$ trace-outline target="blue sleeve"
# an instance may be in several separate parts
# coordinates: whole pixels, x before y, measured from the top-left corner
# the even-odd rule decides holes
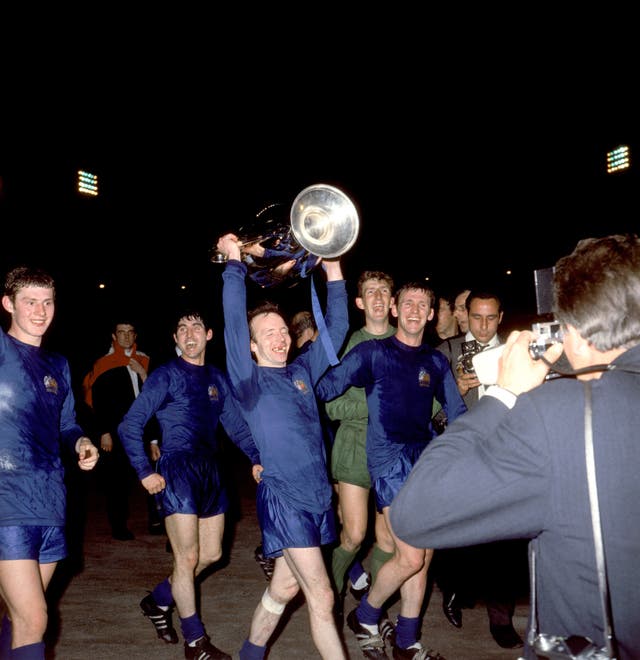
[[[344,393],[350,386],[363,387],[372,383],[371,358],[372,354],[368,348],[368,344],[377,340],[369,340],[356,345],[343,357],[341,362],[327,371],[318,383],[315,389],[317,397],[322,401],[329,401]]]
[[[449,424],[462,414],[467,411],[467,407],[460,393],[456,382],[446,357],[438,356],[437,361],[443,375],[443,377],[437,388],[436,395],[436,400],[441,404]]]
[[[61,441],[63,446],[69,451],[75,453],[75,444],[80,437],[86,435],[81,427],[77,423],[75,409],[75,401],[71,385],[71,378],[69,364],[65,359],[63,371],[68,391],[64,401],[61,413],[60,424]]]
[[[345,280],[327,281],[327,309],[324,319],[328,334],[335,353],[338,353],[346,337],[349,328],[348,311],[348,301]],[[312,342],[309,348],[300,358],[307,359],[313,385],[315,385],[331,364],[330,358],[320,336],[316,341]]]
[[[250,336],[247,318],[246,297],[246,267],[243,263],[236,260],[229,260],[226,265],[223,274],[223,291],[222,295],[224,318],[224,334],[226,353],[226,361],[229,378],[235,394],[242,402],[249,404],[259,391],[256,379],[256,366],[250,351]]]
[[[224,428],[227,435],[237,447],[247,455],[253,465],[260,464],[260,456],[252,435],[248,426],[242,415],[240,408],[233,396],[228,380],[225,380],[226,390],[224,394],[224,402],[220,420]]]
[[[140,480],[151,474],[155,471],[145,450],[144,435],[144,430],[147,423],[159,409],[167,394],[169,384],[165,369],[157,369],[149,375],[138,396],[134,401],[118,427],[118,434],[122,442],[130,461]]]

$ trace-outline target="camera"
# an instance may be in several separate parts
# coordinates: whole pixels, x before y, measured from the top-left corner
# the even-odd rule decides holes
[[[592,640],[586,637],[574,635],[567,637],[556,636],[544,634],[540,634],[536,636],[533,646],[535,652],[538,658],[561,659],[565,658],[579,660],[608,660],[609,656],[606,649],[597,647],[593,644]]]
[[[462,352],[457,361],[457,371],[468,374],[474,374],[475,371],[472,359],[475,355],[481,352],[482,348],[476,340],[462,342],[461,347]]]
[[[554,343],[562,342],[563,336],[563,332],[561,324],[555,321],[549,321],[545,322],[532,323],[532,331],[537,335],[537,339],[529,344],[529,351],[534,359],[539,359],[550,346]]]

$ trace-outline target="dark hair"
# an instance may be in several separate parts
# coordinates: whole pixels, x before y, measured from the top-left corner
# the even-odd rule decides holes
[[[454,312],[455,308],[455,299],[457,296],[451,291],[446,290],[442,290],[441,292],[437,294],[436,302],[440,305],[440,301],[444,301],[447,305],[452,313]]]
[[[113,318],[111,325],[113,334],[115,333],[118,325],[128,325],[132,326],[135,332],[137,332],[137,325],[133,319],[128,316],[117,316]]]
[[[605,351],[617,348],[628,348],[640,343],[640,242],[635,233],[580,240],[572,253],[559,259],[554,268],[554,314],[557,322],[574,326],[582,338],[590,342],[597,350]]]
[[[435,299],[434,291],[422,281],[415,280],[404,284],[398,288],[394,296],[396,304],[399,304],[401,295],[410,290],[418,290],[426,293],[429,300],[429,304],[430,308],[433,308]]]
[[[363,297],[363,287],[365,282],[369,280],[377,280],[384,281],[388,286],[392,293],[394,289],[394,282],[392,277],[388,274],[382,271],[368,270],[364,270],[358,278],[357,287],[357,297]]]
[[[174,324],[174,333],[177,332],[178,327],[182,319],[193,320],[198,320],[202,322],[207,331],[212,328],[212,327],[206,314],[200,309],[192,307],[186,307],[176,313]]]
[[[475,299],[486,300],[495,299],[498,304],[498,312],[502,312],[502,304],[501,300],[499,296],[493,292],[484,290],[471,290],[469,294],[466,299],[465,304],[468,312],[470,308],[471,301]]]
[[[22,289],[26,287],[33,287],[48,288],[53,290],[55,296],[55,283],[53,277],[42,269],[25,266],[19,266],[8,272],[5,278],[4,287],[4,294],[10,298],[14,303],[16,294]]]

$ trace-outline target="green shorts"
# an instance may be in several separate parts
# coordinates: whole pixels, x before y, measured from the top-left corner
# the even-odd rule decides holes
[[[331,472],[333,480],[348,483],[369,489],[371,485],[370,477],[367,465],[366,442],[366,432],[341,425],[338,429],[331,452]]]

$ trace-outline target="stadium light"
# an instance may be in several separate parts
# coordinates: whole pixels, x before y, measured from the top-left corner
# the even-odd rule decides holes
[[[624,170],[629,169],[630,165],[630,148],[626,145],[622,145],[607,153],[607,174],[615,173]]]
[[[98,196],[99,192],[98,187],[98,176],[94,174],[82,170],[78,170],[78,191],[80,194],[92,196]]]

